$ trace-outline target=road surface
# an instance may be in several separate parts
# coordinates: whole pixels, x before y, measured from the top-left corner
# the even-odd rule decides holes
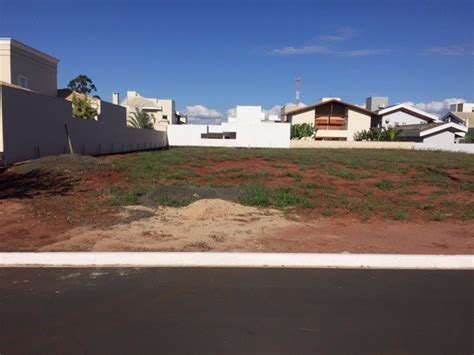
[[[0,354],[36,353],[141,354],[411,354],[473,354],[473,271],[412,271],[292,269],[172,269],[162,268],[92,269],[88,268],[70,269],[5,269],[0,269]]]

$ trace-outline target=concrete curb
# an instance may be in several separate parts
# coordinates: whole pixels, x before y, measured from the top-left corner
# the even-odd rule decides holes
[[[208,267],[279,268],[370,269],[413,269],[474,270],[474,255],[409,255],[387,254],[332,254],[300,253],[212,253],[156,252],[55,252],[48,253],[9,252],[0,254],[0,267]]]

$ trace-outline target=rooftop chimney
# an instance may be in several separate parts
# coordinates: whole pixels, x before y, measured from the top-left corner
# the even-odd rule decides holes
[[[118,92],[113,92],[112,97],[112,103],[115,105],[120,105],[120,96]]]

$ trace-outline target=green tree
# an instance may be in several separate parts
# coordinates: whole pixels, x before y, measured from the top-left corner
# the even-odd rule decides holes
[[[86,75],[80,74],[75,78],[70,81],[68,85],[68,88],[75,92],[77,92],[85,95],[89,95],[92,93],[97,91],[97,89],[90,78]]]
[[[149,114],[146,112],[137,108],[136,108],[134,112],[130,113],[128,117],[128,121],[129,125],[136,128],[149,129],[153,129],[153,123],[151,118]]]
[[[96,109],[92,107],[90,100],[86,97],[82,95],[74,95],[72,100],[72,104],[73,116],[80,119],[93,119],[97,117],[98,113]]]

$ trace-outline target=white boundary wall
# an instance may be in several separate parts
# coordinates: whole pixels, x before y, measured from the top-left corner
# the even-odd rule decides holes
[[[325,141],[303,140],[291,140],[290,144],[290,148],[312,148],[325,149],[323,148],[332,149],[340,148],[351,149],[394,149],[417,150],[434,150],[456,152],[461,152],[470,154],[474,154],[474,144],[432,144],[426,143],[404,142],[382,142],[356,141],[352,142],[342,141]]]
[[[224,122],[220,125],[176,125],[168,127],[168,140],[170,146],[196,146],[219,147],[236,147],[259,148],[290,148],[290,123],[279,123],[265,119],[265,114],[262,110],[261,106],[237,106],[236,111],[236,117],[229,117],[228,122]],[[201,135],[207,133],[224,133],[236,133],[236,139],[210,138],[201,138]]]
[[[42,253],[12,252],[10,253],[0,253],[0,267],[158,267],[234,267],[293,268],[358,269],[431,269],[454,270],[474,270],[474,255],[411,255],[389,254],[346,254],[290,253],[238,253],[148,252],[62,252]]]
[[[72,116],[72,106],[71,102],[55,97],[44,95],[29,91],[0,85],[0,135],[3,139],[3,159],[6,164],[37,158],[42,156],[69,153],[69,147],[65,128],[67,124],[74,152],[85,155],[96,155],[127,152],[164,147],[167,143],[166,132],[151,130],[131,128],[126,126],[126,108],[101,101],[101,113],[98,120],[85,120],[77,119]]]
[[[285,123],[263,122],[261,123],[237,123],[236,134],[236,139],[215,139],[201,138],[201,134],[206,133],[209,126],[209,132],[222,132],[222,127],[215,125],[205,126],[207,125],[172,125],[168,126],[168,140],[170,146],[195,146],[218,147],[237,147],[260,148],[290,148],[290,123]]]

